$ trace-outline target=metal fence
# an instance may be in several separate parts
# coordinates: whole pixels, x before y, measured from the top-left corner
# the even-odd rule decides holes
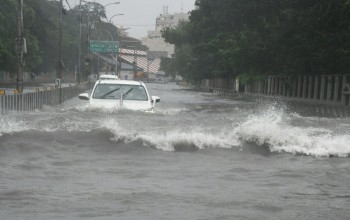
[[[344,106],[350,106],[350,75],[318,75],[316,76],[301,76],[289,77],[271,76],[259,81],[254,82],[246,86],[246,92],[249,93],[265,95],[277,96],[314,101],[329,104],[336,104]]]
[[[212,92],[216,94],[227,96],[235,96],[258,102],[273,101],[279,100],[289,104],[289,106],[300,111],[305,110],[309,111],[310,109],[320,116],[341,117],[350,117],[350,75],[318,75],[316,76],[295,76],[291,77],[275,76],[269,76],[260,80],[248,83],[245,85],[232,86],[233,84],[232,80],[226,79],[206,79],[202,81],[201,90],[207,92]],[[241,87],[243,87],[243,93],[238,93],[237,92],[237,87],[241,91]]]
[[[76,96],[80,93],[89,89],[89,83],[84,83],[77,86],[73,86],[61,88],[62,89],[56,88],[46,88],[42,91],[38,91],[36,92],[19,94],[3,95],[0,96],[0,113],[3,113],[7,111],[34,111],[41,108],[45,105],[57,105],[68,99],[72,98]]]

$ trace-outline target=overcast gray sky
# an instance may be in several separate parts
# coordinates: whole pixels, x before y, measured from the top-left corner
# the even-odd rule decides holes
[[[104,5],[115,2],[120,2],[120,4],[106,6],[106,10],[108,19],[110,19],[113,15],[118,14],[125,14],[122,16],[118,16],[114,17],[112,21],[117,27],[130,28],[128,31],[130,36],[139,39],[147,36],[147,30],[155,30],[155,23],[156,17],[163,13],[163,6],[168,6],[168,12],[171,14],[181,12],[181,10],[186,13],[194,9],[195,0],[88,0],[93,2],[94,1]],[[72,7],[79,4],[79,0],[68,0],[68,1]]]

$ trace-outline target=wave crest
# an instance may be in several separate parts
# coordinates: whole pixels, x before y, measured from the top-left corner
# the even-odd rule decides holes
[[[162,133],[142,134],[138,136],[144,141],[144,143],[148,146],[154,147],[161,150],[168,151],[177,151],[198,149],[213,148],[232,148],[240,145],[237,139],[230,140],[224,132],[217,134],[207,132],[195,131],[186,132],[180,131],[169,131],[171,132]]]
[[[10,134],[23,131],[28,130],[28,128],[27,124],[23,121],[18,119],[3,115],[0,115],[0,137],[4,134]]]
[[[272,108],[262,114],[252,116],[235,129],[236,134],[243,142],[254,142],[260,145],[267,144],[272,152],[285,152],[295,154],[312,155],[310,156],[325,157],[332,156],[347,157],[350,153],[350,145],[348,144],[350,140],[350,135],[336,135],[330,130],[324,128],[306,127],[296,127],[291,125],[291,118],[282,111]]]
[[[307,155],[319,157],[327,157],[331,156],[344,157],[349,157],[350,153],[350,134],[348,132],[337,133],[337,130],[347,130],[349,125],[347,120],[342,121],[341,129],[334,129],[336,121],[332,118],[333,127],[327,125],[323,119],[320,126],[316,119],[308,118],[302,118],[294,114],[288,114],[281,108],[273,106],[258,113],[252,114],[239,122],[232,124],[232,120],[229,120],[217,129],[217,124],[212,126],[203,127],[197,126],[183,126],[179,125],[166,127],[153,127],[150,121],[142,121],[148,118],[142,114],[137,115],[138,117],[129,117],[130,120],[120,120],[121,115],[131,115],[122,111],[117,114],[108,114],[101,118],[102,112],[90,112],[90,114],[81,114],[81,111],[76,112],[68,111],[70,113],[60,112],[54,115],[48,115],[37,117],[37,113],[30,114],[22,117],[14,115],[0,115],[0,137],[4,134],[11,134],[28,130],[33,130],[41,132],[54,132],[58,131],[75,132],[94,132],[100,129],[106,129],[112,133],[111,140],[117,142],[130,142],[141,140],[144,146],[155,148],[164,151],[191,151],[209,148],[219,148],[228,149],[232,148],[245,150],[246,143],[254,143],[262,147],[267,148],[271,152],[284,153],[290,153],[296,155]],[[136,120],[135,122],[128,124],[131,120]]]

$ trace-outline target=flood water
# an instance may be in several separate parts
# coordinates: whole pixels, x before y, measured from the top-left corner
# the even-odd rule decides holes
[[[148,84],[150,94],[162,97],[155,113],[147,113],[105,109],[93,109],[85,102],[76,98],[67,101],[61,105],[34,112],[12,112],[0,116],[0,219],[22,219],[31,220],[66,219],[221,219],[350,219],[350,119],[336,119],[313,117],[304,117],[280,104],[274,103],[257,104],[218,97],[211,94],[195,92],[170,84]]]

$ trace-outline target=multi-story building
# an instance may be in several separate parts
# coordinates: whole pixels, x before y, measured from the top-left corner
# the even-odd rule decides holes
[[[182,13],[168,14],[168,10],[167,6],[164,6],[163,10],[163,14],[162,14],[156,18],[156,24],[155,31],[158,32],[159,32],[166,28],[176,28],[180,22],[181,21],[185,21],[189,19],[189,14],[187,13]]]
[[[148,31],[148,33],[147,37],[142,39],[142,43],[147,46],[150,50],[151,51],[166,51],[169,57],[170,56],[174,53],[174,46],[165,42],[161,36],[161,31],[166,28],[176,28],[181,21],[185,21],[189,19],[189,14],[180,12],[182,13],[169,14],[168,11],[168,7],[164,5],[163,10],[163,14],[161,14],[156,18],[156,22],[155,29],[153,30]]]

